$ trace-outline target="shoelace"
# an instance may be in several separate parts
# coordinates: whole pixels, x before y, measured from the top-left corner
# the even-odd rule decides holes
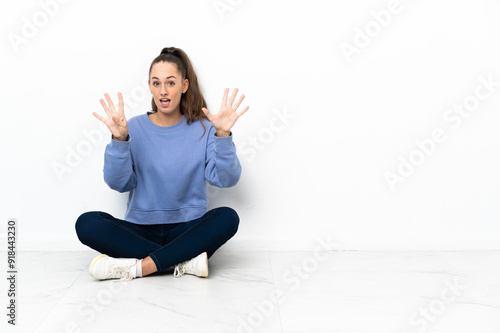
[[[134,265],[122,266],[117,266],[113,267],[113,271],[111,275],[111,276],[115,277],[119,277],[122,276],[119,281],[129,281],[133,279],[133,278],[130,272],[130,268],[135,266],[137,264],[132,264]]]
[[[180,277],[185,273],[185,269],[183,263],[176,265],[174,269],[174,277]]]

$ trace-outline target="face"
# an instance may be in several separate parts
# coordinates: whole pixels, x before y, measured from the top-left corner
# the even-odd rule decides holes
[[[149,82],[150,91],[152,92],[155,103],[160,113],[171,116],[180,113],[180,103],[182,94],[186,92],[188,88],[188,80],[182,78],[182,74],[178,70],[175,64],[168,62],[161,62],[154,64],[151,70]]]

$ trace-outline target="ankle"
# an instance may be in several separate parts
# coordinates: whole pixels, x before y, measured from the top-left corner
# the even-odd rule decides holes
[[[151,257],[147,257],[142,260],[141,259],[141,264],[142,276],[144,276],[157,272],[157,268],[155,263],[154,262]]]

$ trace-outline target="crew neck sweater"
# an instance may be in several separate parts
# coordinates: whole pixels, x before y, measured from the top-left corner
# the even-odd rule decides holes
[[[104,180],[110,188],[122,193],[129,192],[125,221],[147,225],[186,222],[201,217],[207,210],[206,182],[217,187],[230,187],[235,185],[240,178],[241,168],[232,138],[232,134],[228,137],[217,137],[213,125],[205,119],[188,124],[184,115],[177,124],[169,126],[159,126],[153,123],[149,116],[150,112],[128,119],[129,136],[127,141],[119,141],[112,139],[105,149],[104,170]],[[205,133],[201,121],[206,127]]]

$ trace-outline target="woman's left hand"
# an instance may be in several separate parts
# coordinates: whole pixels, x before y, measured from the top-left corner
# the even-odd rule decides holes
[[[245,95],[241,95],[236,104],[234,101],[238,92],[238,88],[234,90],[228,102],[229,87],[225,89],[222,104],[220,111],[216,114],[211,114],[208,109],[202,107],[202,110],[214,127],[216,131],[216,135],[219,137],[226,137],[230,135],[231,129],[234,125],[238,118],[244,114],[249,108],[249,106],[247,106],[242,110],[238,112],[236,111],[245,97]]]

